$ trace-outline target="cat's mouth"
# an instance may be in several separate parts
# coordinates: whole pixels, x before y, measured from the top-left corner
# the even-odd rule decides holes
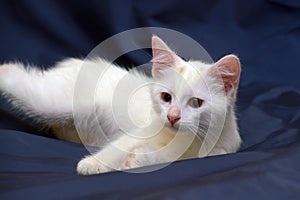
[[[180,126],[180,123],[172,124],[170,122],[166,122],[165,125],[166,127],[173,131],[178,131]]]
[[[174,133],[179,134],[183,134],[190,133],[190,129],[185,126],[185,125],[179,123],[181,122],[177,122],[177,123],[173,125],[169,122],[166,122],[165,125],[166,129],[167,128]]]

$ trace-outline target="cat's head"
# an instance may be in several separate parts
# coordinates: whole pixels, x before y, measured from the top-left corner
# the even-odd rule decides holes
[[[185,61],[181,58],[173,51],[157,36],[153,36],[152,43],[153,58],[152,75],[156,82],[152,92],[152,96],[155,110],[159,113],[161,119],[169,129],[177,131],[179,128],[185,132],[194,131],[198,133],[206,130],[210,123],[212,108],[214,108],[214,112],[221,112],[222,109],[232,107],[235,102],[235,98],[240,76],[240,63],[238,58],[234,55],[227,55],[215,63],[207,64],[200,61]]]

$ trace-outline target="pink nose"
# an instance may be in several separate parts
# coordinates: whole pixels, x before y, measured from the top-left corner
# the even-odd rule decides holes
[[[172,126],[178,121],[182,118],[178,116],[167,115],[167,117]]]

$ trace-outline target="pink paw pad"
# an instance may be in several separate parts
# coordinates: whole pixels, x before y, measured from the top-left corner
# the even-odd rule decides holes
[[[127,159],[124,164],[126,167],[131,167],[130,163]]]
[[[134,153],[130,153],[129,156],[129,158],[135,158],[135,154]]]

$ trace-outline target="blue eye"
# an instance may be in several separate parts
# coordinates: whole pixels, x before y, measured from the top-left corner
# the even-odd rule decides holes
[[[188,103],[191,107],[196,108],[200,108],[202,105],[204,101],[204,100],[197,98],[191,98]]]
[[[169,93],[163,92],[161,94],[161,99],[165,102],[171,103],[170,102],[172,101],[172,97]]]

